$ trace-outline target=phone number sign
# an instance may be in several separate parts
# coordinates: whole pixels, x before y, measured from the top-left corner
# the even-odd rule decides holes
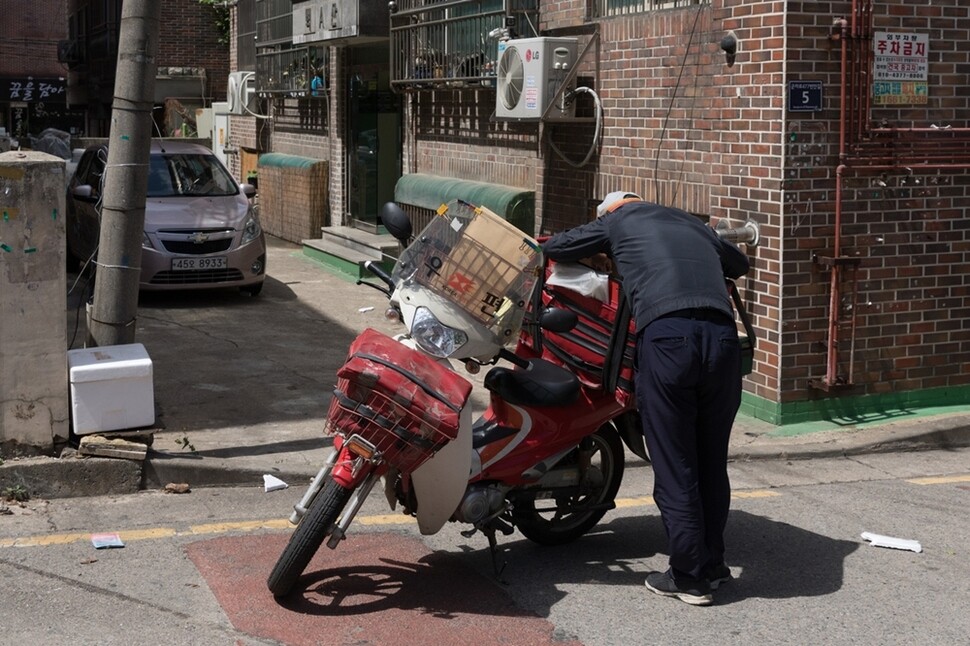
[[[873,104],[878,105],[927,104],[928,90],[927,84],[929,39],[927,34],[886,32],[876,31],[873,37]]]

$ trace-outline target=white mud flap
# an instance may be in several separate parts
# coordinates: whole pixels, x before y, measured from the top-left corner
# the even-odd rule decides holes
[[[459,432],[457,437],[411,474],[412,483],[417,501],[417,520],[421,534],[428,535],[437,533],[454,513],[466,490],[472,461],[472,417],[470,401],[461,412]]]

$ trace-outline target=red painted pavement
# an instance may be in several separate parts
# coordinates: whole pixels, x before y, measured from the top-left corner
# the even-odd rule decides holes
[[[390,646],[407,644],[544,646],[581,646],[579,642],[555,640],[551,623],[516,607],[498,584],[463,565],[463,555],[431,552],[421,541],[403,535],[370,533],[350,536],[334,551],[322,546],[289,599],[278,602],[266,588],[266,578],[289,537],[285,535],[256,535],[214,538],[187,545],[189,555],[235,627],[248,634],[289,644]]]

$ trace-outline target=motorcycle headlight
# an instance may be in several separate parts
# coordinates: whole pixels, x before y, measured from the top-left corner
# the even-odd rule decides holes
[[[256,239],[261,234],[261,228],[257,218],[251,210],[246,222],[243,227],[243,232],[241,242],[242,246]]]
[[[468,337],[464,332],[447,327],[437,320],[431,311],[425,307],[418,307],[411,325],[411,336],[422,350],[433,356],[443,358],[450,356],[468,341]]]

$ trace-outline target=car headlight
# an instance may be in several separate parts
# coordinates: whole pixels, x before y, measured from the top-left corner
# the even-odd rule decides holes
[[[251,210],[249,216],[243,227],[243,232],[241,242],[244,245],[258,238],[261,233],[261,228],[257,218]]]
[[[154,248],[149,237],[147,233],[143,231],[143,237],[142,246],[143,248],[152,249]]]
[[[450,356],[468,341],[468,337],[464,332],[447,327],[437,320],[431,311],[425,307],[417,307],[411,326],[411,336],[422,350],[433,356],[443,358]]]

